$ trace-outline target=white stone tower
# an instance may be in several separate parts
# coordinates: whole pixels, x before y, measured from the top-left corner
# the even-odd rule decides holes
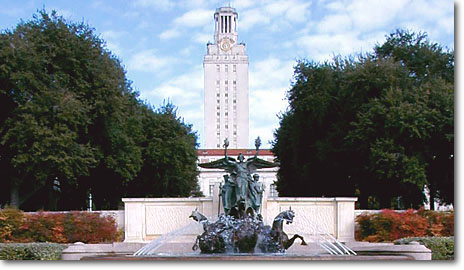
[[[248,70],[248,57],[243,43],[238,44],[238,15],[234,8],[228,7],[223,7],[217,9],[214,15],[215,26],[214,43],[207,43],[207,52],[204,58],[204,125],[205,149],[217,149],[222,147],[224,139],[228,137],[229,143],[229,148],[248,148],[249,126]]]

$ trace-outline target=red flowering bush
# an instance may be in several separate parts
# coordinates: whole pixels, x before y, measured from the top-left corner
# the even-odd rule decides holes
[[[358,226],[355,236],[358,241],[380,242],[385,241],[393,241],[400,238],[409,237],[436,236],[449,236],[454,235],[454,212],[449,213],[443,212],[428,211],[421,209],[417,211],[410,209],[403,212],[399,212],[388,209],[384,209],[380,213],[372,214],[365,214],[361,215],[357,218]]]
[[[23,212],[11,208],[8,208],[0,210],[0,242],[4,242],[11,241],[22,223],[23,217]]]
[[[108,216],[101,217],[98,213],[84,212],[53,213],[49,212],[23,213],[22,211],[5,209],[0,211],[0,242],[42,242],[71,243],[79,241],[86,243],[114,242],[118,236],[117,226],[113,218]]]

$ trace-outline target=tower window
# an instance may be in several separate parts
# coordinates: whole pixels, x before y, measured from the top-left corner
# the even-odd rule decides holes
[[[231,30],[231,16],[228,16],[228,20],[229,22],[228,27],[229,27],[228,31],[230,34]]]

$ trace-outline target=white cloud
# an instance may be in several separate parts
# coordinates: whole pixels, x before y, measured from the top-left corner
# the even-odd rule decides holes
[[[172,28],[174,29],[169,29],[165,31],[162,32],[159,37],[163,40],[167,40],[178,37],[181,35],[180,31],[178,29]]]
[[[155,50],[150,49],[148,50],[141,51],[137,53],[129,60],[128,65],[128,69],[139,71],[153,73],[157,72],[173,64],[176,60],[171,57],[166,57],[160,56],[155,53]]]
[[[290,88],[290,84],[293,72],[293,67],[295,63],[291,61],[282,61],[274,57],[270,57],[266,59],[252,64],[249,77],[251,82],[249,82],[250,88],[249,92],[250,104],[250,145],[253,145],[254,139],[258,136],[262,138],[264,148],[270,148],[268,141],[273,140],[273,132],[278,126],[278,114],[285,111],[288,105],[286,98],[285,100],[286,91]]]
[[[311,59],[318,61],[330,60],[335,55],[339,55],[346,56],[357,53],[370,51],[377,40],[365,39],[359,38],[359,33],[353,32],[346,32],[342,34],[318,34],[302,36],[297,42],[298,46],[304,50],[306,55]]]
[[[206,44],[209,40],[210,42],[213,36],[211,34],[207,33],[201,33],[197,32],[199,33],[194,33],[192,36],[193,41],[194,41],[201,44]]]
[[[177,100],[179,104],[176,103],[177,106],[184,105],[188,105],[192,102],[197,103],[203,90],[203,70],[199,68],[196,68],[190,72],[171,78],[163,83],[159,86],[149,91],[142,93],[145,98],[157,97],[163,99]]]
[[[231,6],[238,9],[244,9],[252,6],[257,3],[253,0],[236,0],[231,2]]]
[[[203,70],[201,64],[194,67],[190,71],[176,77],[171,77],[166,81],[150,90],[145,91],[141,91],[140,95],[142,100],[146,100],[155,105],[158,105],[160,100],[168,100],[178,107],[178,115],[184,119],[186,123],[192,124],[194,130],[199,131],[199,135],[201,136],[203,129]],[[197,141],[201,143],[201,139]]]
[[[214,11],[213,10],[199,9],[196,9],[188,11],[181,16],[175,19],[174,22],[177,26],[179,26],[191,28],[203,26],[207,24],[212,23],[213,19],[212,18]]]
[[[304,22],[308,17],[310,13],[309,7],[311,6],[311,2],[296,0],[276,0],[272,1],[262,1],[251,8],[241,11],[241,14],[239,24],[240,29],[245,30],[250,29],[256,25],[266,25],[272,30],[280,30],[285,27],[290,23]]]
[[[132,1],[132,6],[138,8],[152,8],[158,10],[166,11],[171,9],[175,6],[175,2],[170,0],[137,0],[133,2]]]

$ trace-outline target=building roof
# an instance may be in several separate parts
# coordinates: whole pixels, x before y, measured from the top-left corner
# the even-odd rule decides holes
[[[197,152],[198,156],[223,156],[224,154],[224,149],[198,149]],[[229,156],[237,156],[241,152],[244,156],[248,156],[255,155],[256,151],[255,149],[228,149],[227,152]],[[269,150],[271,149],[260,149],[258,155],[259,156],[274,156],[274,154]]]

